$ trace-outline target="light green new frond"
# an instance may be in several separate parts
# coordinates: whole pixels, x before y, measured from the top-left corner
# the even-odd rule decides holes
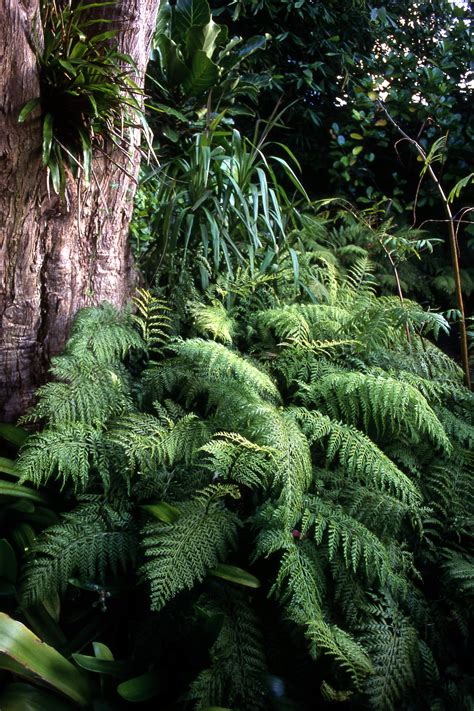
[[[206,466],[212,473],[214,477],[222,478],[228,480],[254,488],[261,488],[268,485],[274,465],[275,452],[271,448],[258,445],[250,441],[238,433],[217,432],[209,442],[200,449],[209,455]]]
[[[298,307],[294,305],[289,305],[271,309],[257,313],[255,318],[260,328],[269,329],[273,330],[277,339],[282,340],[291,340],[296,342],[309,341],[311,337],[310,328],[308,323]]]
[[[207,424],[191,413],[174,422],[170,420],[165,424],[158,418],[148,414],[134,413],[117,421],[107,434],[108,441],[121,447],[129,461],[132,469],[139,469],[143,472],[149,472],[159,465],[166,465],[171,466],[180,461],[190,462],[196,451],[209,439],[209,430]]]
[[[93,354],[85,353],[80,357],[64,355],[54,359],[51,371],[56,378],[66,382],[50,382],[37,390],[38,403],[31,412],[22,421],[34,421],[45,419],[48,423],[62,425],[68,423],[80,422],[101,427],[109,419],[131,409],[131,402],[126,375],[119,367],[100,363]]]
[[[88,353],[92,353],[99,363],[113,363],[124,358],[131,348],[143,351],[144,343],[137,331],[133,328],[129,313],[125,311],[121,312],[114,308],[111,304],[104,302],[101,306],[82,309],[76,316],[71,334],[66,347],[66,353],[81,358]]]
[[[393,568],[391,556],[386,547],[377,536],[361,523],[346,513],[341,507],[314,497],[306,497],[310,514],[305,516],[304,535],[312,535],[317,545],[323,545],[327,548],[330,561],[338,555],[343,561],[346,567],[356,573],[361,570],[370,582],[378,578],[381,585],[388,585],[396,589],[402,589],[404,585],[403,580]]]
[[[191,304],[189,308],[193,317],[195,326],[200,334],[205,336],[209,335],[215,340],[227,344],[232,344],[236,324],[220,301],[213,300],[211,304],[207,305],[200,303]]]
[[[235,498],[239,497],[238,489],[229,485],[211,485],[197,495],[194,500],[177,503],[180,514],[173,523],[165,523],[158,521],[149,524],[144,528],[141,545],[146,561],[142,567],[142,572],[150,585],[150,601],[153,610],[159,610],[180,591],[186,588],[190,589],[197,583],[202,581],[210,569],[225,558],[229,548],[235,546],[237,529],[239,518],[223,504],[222,497],[229,495]]]
[[[363,423],[364,429],[368,430],[374,425],[381,436],[386,433],[397,434],[401,432],[418,442],[424,436],[428,436],[434,444],[448,451],[451,447],[449,440],[440,422],[434,412],[420,392],[410,384],[382,375],[352,372],[350,373],[335,373],[328,375],[318,382],[306,387],[303,397],[305,402],[324,408],[333,420],[343,420],[349,424]]]
[[[170,315],[171,310],[164,300],[156,298],[149,292],[143,289],[138,289],[133,299],[133,302],[137,310],[137,314],[132,316],[134,322],[137,324],[144,342],[150,353],[156,352],[160,352],[163,346],[169,341],[172,321]]]
[[[62,522],[45,530],[36,540],[30,550],[23,579],[22,592],[22,601],[26,607],[45,599],[55,592],[63,593],[71,577],[75,576],[85,583],[103,585],[108,573],[115,575],[133,565],[136,549],[136,541],[125,519],[122,529],[112,525],[103,514],[103,506],[86,504],[63,516]]]
[[[408,694],[414,694],[416,683],[416,671],[419,661],[418,635],[415,629],[394,603],[389,604],[376,608],[376,614],[372,615],[365,638],[365,642],[371,654],[375,673],[367,680],[365,690],[372,708],[382,711],[395,711],[400,708],[399,703],[402,699],[409,698]]]
[[[95,472],[108,487],[110,471],[102,433],[90,426],[78,423],[51,428],[35,434],[28,438],[20,453],[17,463],[17,469],[20,475],[20,482],[30,481],[38,486],[46,483],[51,479],[57,479],[62,480],[62,485],[69,484],[77,491],[84,489]]]
[[[373,277],[374,267],[368,256],[363,256],[355,261],[345,278],[343,285],[343,289],[351,296],[351,300],[361,299],[361,297],[371,296],[375,291],[376,283]]]
[[[267,374],[237,352],[233,351],[218,343],[195,338],[178,343],[174,348],[182,364],[193,370],[196,376],[210,383],[214,383],[226,381],[233,381],[255,390],[262,395],[275,401],[279,401],[280,397],[277,387]]]

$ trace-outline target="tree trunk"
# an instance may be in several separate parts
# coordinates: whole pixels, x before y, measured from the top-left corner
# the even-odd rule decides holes
[[[117,148],[111,155],[114,162],[102,156],[94,157],[93,168],[95,178],[87,189],[70,178],[67,189],[70,205],[53,193],[48,196],[45,171],[41,164],[41,120],[38,112],[29,116],[25,123],[18,123],[19,112],[25,103],[39,95],[39,80],[33,41],[38,15],[38,0],[2,0],[0,23],[0,54],[2,70],[0,74],[0,405],[0,420],[12,421],[31,404],[34,390],[44,380],[51,357],[63,348],[74,313],[81,307],[107,300],[121,307],[129,296],[134,278],[128,235],[139,164],[139,153],[135,148],[127,159]],[[113,10],[117,23],[119,50],[132,56],[138,67],[137,83],[142,87],[159,0],[123,0]]]

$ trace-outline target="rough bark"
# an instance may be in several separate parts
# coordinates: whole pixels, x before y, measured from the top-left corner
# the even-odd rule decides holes
[[[65,342],[72,319],[78,308],[106,300],[120,306],[129,298],[134,275],[128,240],[128,232],[139,165],[139,153],[134,149],[129,160],[118,150],[112,154],[113,160],[127,170],[131,177],[109,160],[99,155],[93,163],[95,178],[87,189],[70,180],[68,185],[69,207],[54,194],[48,195],[44,168],[40,165],[41,121],[38,115],[31,115],[25,123],[18,124],[18,113],[27,101],[39,95],[39,83],[32,38],[38,10],[38,0],[2,0],[0,19],[0,218],[0,407],[0,420],[13,420],[31,404],[33,390],[44,380],[51,357],[60,351]],[[118,38],[120,51],[131,55],[138,66],[137,84],[143,81],[159,0],[126,0],[117,4],[113,12],[119,28]]]

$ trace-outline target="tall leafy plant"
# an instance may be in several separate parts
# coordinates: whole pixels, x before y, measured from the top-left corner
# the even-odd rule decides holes
[[[37,108],[41,108],[42,132],[42,161],[47,170],[48,185],[64,197],[68,174],[79,175],[88,183],[91,178],[93,150],[98,150],[106,154],[110,142],[125,150],[129,149],[132,129],[146,127],[141,105],[141,92],[133,79],[135,69],[132,58],[119,52],[114,44],[116,30],[107,28],[111,21],[93,16],[93,10],[112,4],[108,2],[91,3],[62,3],[54,0],[50,2],[42,1],[37,22],[36,55],[40,71],[40,95],[27,103],[20,112],[19,121],[23,121]]]
[[[29,417],[45,426],[24,445],[17,466],[24,480],[40,484],[58,482],[71,498],[70,511],[34,543],[24,577],[23,600],[25,607],[57,590],[67,593],[71,581],[141,599],[139,625],[134,622],[135,662],[142,659],[155,679],[168,678],[154,693],[173,707],[231,705],[234,709],[269,708],[278,698],[293,708],[311,708],[315,697],[379,710],[448,703],[468,708],[472,700],[467,631],[470,622],[473,562],[470,551],[472,507],[472,395],[462,384],[462,371],[426,337],[447,327],[443,318],[406,300],[376,296],[368,259],[359,260],[345,277],[318,253],[301,253],[301,285],[295,282],[290,252],[280,252],[274,278],[245,275],[223,276],[206,297],[180,316],[188,324],[186,338],[172,338],[171,314],[145,293],[138,298],[140,337],[129,317],[108,307],[81,312],[65,354],[54,362],[55,381],[40,389],[38,405]]]

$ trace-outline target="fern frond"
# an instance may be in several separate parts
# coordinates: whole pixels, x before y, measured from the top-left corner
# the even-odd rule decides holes
[[[170,339],[172,320],[170,316],[171,309],[164,300],[154,297],[149,291],[142,289],[138,289],[133,299],[137,314],[132,316],[133,321],[138,325],[143,341],[150,353],[161,352],[164,345],[166,345]]]
[[[307,625],[306,635],[310,644],[310,653],[316,660],[322,652],[336,662],[337,666],[347,674],[354,685],[355,689],[359,690],[364,679],[373,673],[373,666],[370,658],[363,646],[349,634],[334,624],[328,624],[321,620],[311,620]]]
[[[190,311],[193,317],[195,326],[200,334],[205,336],[209,335],[215,340],[227,344],[232,344],[235,328],[235,322],[220,301],[213,300],[211,304],[194,303],[189,306]]]
[[[209,438],[209,429],[207,424],[191,413],[174,422],[170,420],[165,424],[153,415],[135,413],[116,421],[107,434],[107,441],[123,449],[132,469],[148,473],[161,464],[171,466],[180,461],[189,463],[197,451]]]
[[[197,709],[225,704],[241,711],[263,710],[267,708],[267,695],[264,682],[266,671],[266,667],[262,636],[259,627],[259,619],[244,595],[239,591],[228,589],[211,608],[214,614],[220,614],[224,616],[222,627],[218,637],[210,651],[212,666],[201,673],[191,686],[190,696],[197,704]]]
[[[105,301],[98,307],[90,307],[80,310],[76,316],[66,349],[66,353],[81,358],[88,353],[92,353],[98,363],[112,363],[122,360],[132,348],[142,352],[145,344],[133,326],[129,314],[126,310],[121,312]]]
[[[372,655],[375,673],[367,680],[365,689],[372,708],[384,711],[394,711],[399,708],[399,702],[414,692],[416,685],[416,670],[419,663],[419,656],[418,635],[415,629],[392,601],[390,604],[375,606],[365,638],[366,644]]]
[[[237,433],[217,432],[209,442],[201,447],[201,450],[210,456],[205,465],[212,473],[214,477],[221,478],[254,488],[262,488],[267,486],[269,481],[274,464],[275,453],[273,449],[256,444]]]
[[[116,364],[103,364],[88,352],[79,357],[65,355],[54,358],[51,373],[59,380],[65,382],[51,382],[39,388],[37,392],[38,402],[31,412],[22,419],[23,422],[45,420],[50,424],[63,424],[79,422],[100,427],[104,425],[108,419],[130,410],[132,405],[126,373]]]
[[[457,595],[466,596],[469,598],[474,598],[474,558],[465,556],[454,551],[448,551],[445,555],[442,564],[443,575],[445,584],[449,590],[453,590]]]
[[[106,509],[103,505],[85,504],[69,513],[63,515],[61,523],[46,529],[35,541],[30,550],[23,578],[22,593],[23,604],[27,607],[41,600],[47,599],[55,592],[63,593],[70,578],[74,575],[82,581],[90,584],[103,585],[107,574],[115,576],[134,564],[137,543],[126,517],[122,520],[122,527],[118,528],[108,519]]]
[[[283,516],[286,524],[290,526],[294,524],[301,512],[303,495],[309,488],[313,477],[310,451],[308,442],[291,411],[285,411],[264,403],[255,406],[250,410],[253,416],[250,425],[252,436],[258,441],[271,448],[275,451],[272,488],[277,493],[279,502],[281,506],[278,510],[278,514]]]
[[[237,528],[239,524],[239,518],[223,504],[222,497],[229,496],[238,499],[240,495],[236,486],[226,485],[211,485],[199,493],[194,500],[183,501],[176,504],[180,512],[179,517],[172,523],[155,522],[147,525],[143,530],[141,545],[146,561],[142,567],[142,572],[150,585],[150,599],[152,609],[159,610],[180,591],[186,588],[191,589],[197,582],[201,582],[209,570],[220,561],[224,560],[229,548],[235,546]]]
[[[327,546],[330,561],[336,556],[340,556],[346,567],[356,573],[361,570],[369,581],[378,580],[382,586],[388,585],[395,590],[403,590],[405,586],[405,581],[394,568],[390,553],[380,539],[362,524],[344,512],[341,507],[314,497],[306,497],[308,508],[304,518],[303,535],[312,535],[316,544]]]
[[[30,481],[38,486],[46,483],[51,479],[58,479],[62,481],[62,487],[69,483],[75,491],[84,490],[92,477],[96,475],[101,479],[106,490],[110,480],[109,462],[103,436],[101,432],[90,426],[80,423],[74,423],[47,429],[28,438],[19,455],[17,466],[21,482]]]
[[[377,446],[372,440],[354,427],[337,422],[316,411],[311,411],[304,408],[291,408],[295,415],[301,422],[303,430],[311,443],[327,438],[327,443],[325,452],[328,464],[337,461],[344,472],[354,479],[391,494],[396,497],[404,504],[415,507],[419,504],[421,497],[420,493],[415,485]]]
[[[387,376],[353,372],[351,373],[334,373],[326,376],[319,382],[307,386],[303,385],[303,400],[307,403],[324,408],[332,419],[345,421],[349,424],[363,423],[365,430],[369,431],[371,426],[375,426],[378,435],[403,433],[416,441],[420,441],[423,436],[428,436],[436,446],[448,452],[452,446],[440,422],[426,400],[417,389],[407,383],[398,381]]]
[[[193,370],[196,376],[210,383],[233,381],[255,390],[263,396],[275,401],[280,401],[280,396],[276,386],[269,376],[250,361],[239,354],[217,343],[196,338],[187,340],[177,344],[174,348],[182,364]]]

